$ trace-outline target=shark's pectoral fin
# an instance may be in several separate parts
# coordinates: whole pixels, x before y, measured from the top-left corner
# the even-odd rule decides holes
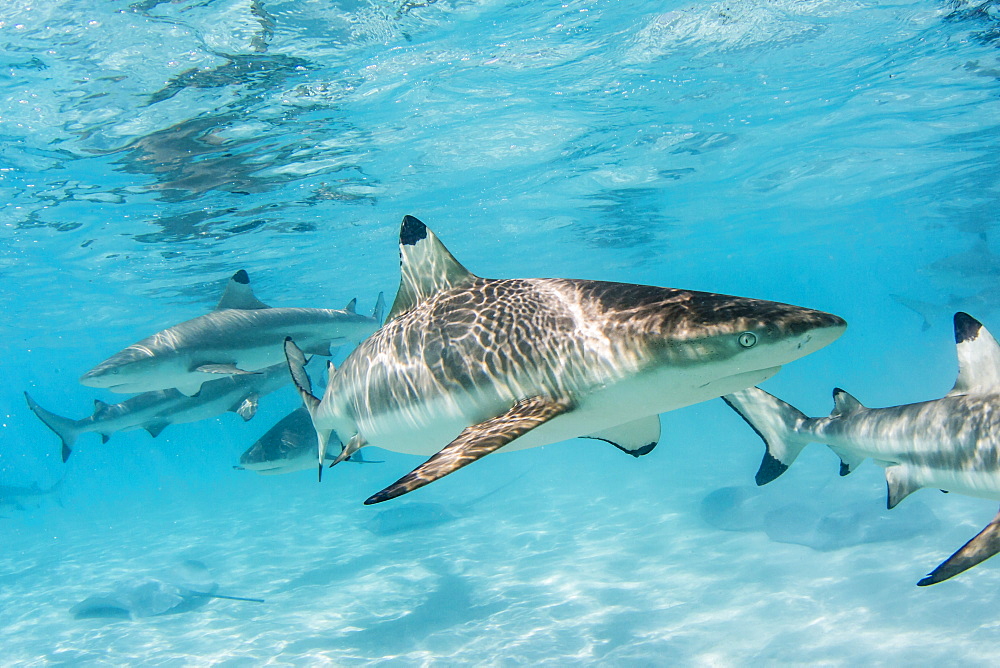
[[[912,493],[923,487],[909,467],[902,465],[892,465],[885,469],[888,490],[887,501],[887,508],[892,509],[897,505],[905,498]]]
[[[583,437],[608,442],[633,457],[637,457],[650,453],[658,443],[661,431],[660,421],[658,415],[653,415]]]
[[[569,402],[542,397],[533,397],[519,402],[502,415],[468,427],[454,440],[420,466],[391,485],[367,499],[365,505],[379,503],[412,491],[467,465],[480,458],[499,449],[547,421],[570,410],[572,406]]]
[[[239,415],[244,421],[248,421],[255,416],[258,407],[259,399],[259,394],[254,392],[232,406],[229,410]]]
[[[167,422],[160,422],[147,425],[143,428],[153,437],[156,437],[171,423]]]
[[[918,582],[918,586],[925,586],[941,582],[975,566],[1000,552],[1000,512],[990,523],[979,533],[928,575]]]
[[[259,374],[259,371],[249,371],[238,368],[235,364],[226,363],[216,364],[213,363],[200,365],[191,370],[198,372],[205,373],[228,375],[244,375]]]

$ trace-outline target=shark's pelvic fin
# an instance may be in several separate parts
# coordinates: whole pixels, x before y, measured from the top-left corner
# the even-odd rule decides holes
[[[24,392],[25,398],[29,407],[43,423],[53,431],[61,439],[61,453],[63,462],[67,461],[72,452],[72,448],[79,433],[78,421],[57,415],[39,406],[28,393]]]
[[[938,583],[948,579],[986,560],[1000,552],[1000,514],[998,514],[983,530],[928,575],[918,582],[918,586],[925,586]]]
[[[957,312],[954,317],[955,336],[959,370],[955,385],[948,396],[973,394],[994,393],[1000,389],[1000,346],[995,339],[979,321],[963,312]]]
[[[464,286],[477,278],[457,261],[431,230],[415,217],[406,215],[401,226],[399,244],[400,249],[401,281],[396,297],[388,317],[391,320],[408,311],[425,299],[441,290]]]
[[[887,498],[887,508],[892,509],[910,494],[922,488],[922,486],[913,474],[912,470],[905,465],[889,465],[885,470],[888,491]]]
[[[854,397],[847,392],[840,388],[835,388],[833,392],[834,408],[831,413],[830,418],[836,418],[845,417],[865,410],[865,407]]]
[[[322,471],[330,430],[320,430],[315,428],[315,412],[321,403],[319,398],[312,394],[311,381],[305,369],[307,361],[303,353],[290,337],[285,337],[284,350],[287,364],[295,387],[311,417],[317,435],[318,447],[318,480],[322,480]],[[330,373],[334,370],[332,362],[327,366]]]
[[[798,424],[808,419],[805,415],[790,405],[756,387],[752,387],[721,397],[725,402],[738,413],[761,438],[765,443],[767,449],[755,478],[757,486],[761,486],[774,480],[786,471],[810,440],[808,435],[800,435],[797,429]]]
[[[374,308],[372,312],[371,316],[380,327],[382,325],[385,314],[385,306],[386,308],[384,293],[380,291]]]
[[[214,310],[231,309],[239,309],[248,310],[265,309],[270,307],[256,298],[250,286],[249,276],[245,270],[238,270],[231,278],[223,294]]]
[[[636,457],[648,454],[658,444],[660,437],[660,421],[658,415],[654,415],[583,437],[585,438],[601,440],[609,443],[626,453]]]
[[[208,373],[226,375],[242,375],[259,374],[259,371],[249,371],[238,368],[235,364],[227,363],[214,363],[199,365],[191,370],[203,373]]]
[[[355,434],[342,448],[342,450],[330,465],[330,468],[343,461],[348,460],[357,452],[360,458],[360,449],[368,444],[365,439],[359,434]],[[360,463],[364,463],[362,458]]]
[[[391,485],[367,499],[365,505],[375,504],[400,496],[423,486],[475,461],[480,458],[499,449],[543,423],[570,410],[572,406],[568,401],[555,400],[543,397],[533,397],[518,402],[512,408],[502,415],[468,427],[454,440],[420,466]]]
[[[248,396],[234,404],[229,410],[239,415],[244,421],[248,421],[254,417],[258,408],[259,400],[259,394],[256,392],[251,392]]]

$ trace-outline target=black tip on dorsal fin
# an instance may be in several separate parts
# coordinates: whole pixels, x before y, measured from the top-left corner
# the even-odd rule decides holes
[[[982,325],[978,320],[963,312],[957,312],[954,317],[954,322],[955,338],[956,344],[960,344],[975,339],[978,335]]]
[[[400,230],[400,245],[413,245],[427,236],[427,229],[424,223],[415,217],[410,215],[405,215]]]
[[[244,285],[248,285],[250,281],[248,274],[246,270],[241,269],[233,275],[232,280],[236,282]]]

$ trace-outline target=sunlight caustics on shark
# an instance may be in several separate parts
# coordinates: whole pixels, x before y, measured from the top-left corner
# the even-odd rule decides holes
[[[62,441],[62,461],[67,460],[78,437],[82,434],[92,432],[100,434],[103,442],[107,442],[112,434],[143,428],[153,437],[157,437],[168,425],[192,422],[213,417],[228,411],[236,413],[246,421],[256,414],[259,398],[276,390],[289,382],[286,364],[280,363],[261,370],[257,373],[219,378],[205,383],[194,396],[187,396],[173,388],[142,393],[117,404],[108,404],[95,399],[95,411],[90,417],[76,420],[57,415],[39,406],[28,393],[24,394],[30,408]]]
[[[765,442],[767,450],[755,479],[760,486],[783,474],[809,442],[825,443],[841,458],[841,475],[847,475],[868,457],[884,466],[888,487],[887,507],[891,509],[916,490],[927,487],[1000,501],[1000,347],[992,335],[975,319],[961,311],[954,316],[955,336],[959,370],[954,388],[941,399],[885,408],[868,409],[840,388],[834,391],[835,408],[828,418],[809,418],[793,407],[758,388],[744,389],[724,397],[727,403],[749,423]],[[1000,551],[1000,513],[981,532],[917,584],[923,586],[938,583],[977,565]]]
[[[332,368],[322,401],[312,395],[302,353],[290,339],[285,347],[292,375],[317,430],[320,467],[331,432],[347,444],[334,464],[368,444],[403,453],[433,455],[424,464],[364,502],[379,503],[418,488],[499,449],[514,450],[539,446],[581,436],[607,441],[633,456],[645,455],[658,443],[660,432],[659,414],[761,383],[778,371],[781,365],[820,349],[840,336],[847,324],[835,315],[781,303],[653,286],[572,279],[485,279],[468,272],[420,220],[406,215],[400,230],[401,283],[386,324],[357,347],[337,370]]]
[[[120,351],[83,375],[79,381],[86,386],[104,388],[120,393],[142,392],[174,388],[188,396],[195,395],[204,383],[224,375],[241,375],[255,372],[282,361],[282,341],[289,335],[301,342],[301,347],[309,354],[331,355],[331,348],[359,342],[376,330],[381,320],[383,302],[381,295],[371,318],[355,313],[354,300],[343,310],[308,308],[272,308],[258,300],[251,289],[247,273],[241,269],[232,278],[214,311],[163,330]]]

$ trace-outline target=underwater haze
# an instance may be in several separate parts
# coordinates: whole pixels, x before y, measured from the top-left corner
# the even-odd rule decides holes
[[[762,386],[813,416],[829,414],[833,387],[843,387],[871,407],[941,398],[956,382],[953,312],[966,311],[999,332],[1000,6],[991,0],[737,0],[726,2],[587,0],[148,0],[134,1],[4,0],[0,5],[0,370],[0,663],[7,665],[499,665],[996,665],[1000,561],[993,560],[932,588],[915,583],[983,527],[996,512],[995,502],[925,489],[887,513],[884,469],[870,461],[841,479],[837,456],[815,444],[777,482],[753,488],[764,447],[753,431],[719,399],[663,414],[660,446],[636,459],[600,441],[581,439],[492,456],[399,499],[367,507],[362,501],[422,462],[419,457],[366,448],[367,465],[340,463],[317,483],[315,468],[270,477],[235,468],[243,452],[301,403],[289,384],[266,396],[248,422],[234,413],[148,431],[81,434],[64,464],[58,437],[30,410],[22,392],[52,413],[79,420],[127,396],[80,385],[79,376],[130,343],[213,309],[231,275],[246,269],[257,297],[269,305],[341,309],[354,297],[364,315],[399,287],[399,224],[406,213],[423,220],[471,272],[488,277],[564,277],[661,285],[786,302],[838,314],[850,324],[839,341],[786,367]],[[263,601],[203,597],[208,592]]]

